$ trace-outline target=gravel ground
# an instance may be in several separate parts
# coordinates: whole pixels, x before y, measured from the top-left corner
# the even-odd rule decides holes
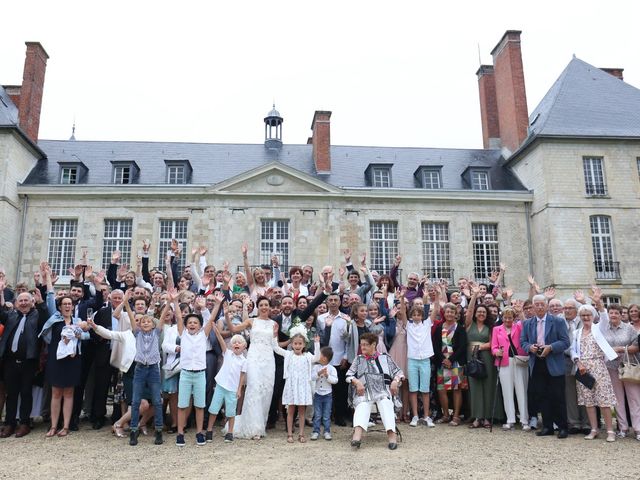
[[[216,432],[213,443],[197,448],[193,432],[186,434],[187,446],[181,449],[175,446],[175,436],[165,434],[165,445],[153,446],[153,438],[141,436],[138,447],[128,447],[128,439],[116,439],[106,427],[98,432],[91,430],[88,424],[82,424],[82,429],[66,438],[45,439],[45,426],[39,425],[25,438],[0,440],[0,478],[82,478],[178,478],[273,479],[382,478],[409,479],[437,478],[456,479],[471,478],[596,479],[613,478],[636,479],[640,477],[635,459],[640,445],[633,437],[607,444],[603,437],[593,441],[585,441],[579,434],[562,441],[552,437],[537,438],[533,433],[471,430],[465,425],[456,428],[439,425],[435,428],[399,426],[404,438],[395,452],[386,448],[386,434],[371,432],[359,451],[353,451],[349,445],[350,428],[333,428],[334,441],[320,440],[303,444],[287,444],[282,424],[261,441],[237,440],[231,444],[224,444],[221,435]]]

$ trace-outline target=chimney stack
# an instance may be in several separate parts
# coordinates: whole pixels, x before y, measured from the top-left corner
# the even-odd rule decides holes
[[[496,93],[494,69],[493,65],[481,65],[476,74],[478,78],[479,91],[483,137],[483,145],[485,149],[493,149],[500,148],[500,131]]]
[[[624,80],[623,75],[624,68],[611,68],[603,67],[605,68],[601,68],[601,70],[619,79],[620,80]]]
[[[20,89],[18,109],[19,113],[19,126],[33,142],[37,142],[39,127],[46,67],[48,56],[42,45],[38,42],[25,42],[27,47],[23,75],[23,82]]]
[[[317,174],[327,174],[331,172],[330,139],[330,123],[331,111],[315,111],[311,127],[312,131],[311,141],[313,148],[313,158]]]
[[[507,30],[492,52],[496,99],[501,146],[511,153],[515,152],[528,135],[528,111],[520,42],[521,31]]]

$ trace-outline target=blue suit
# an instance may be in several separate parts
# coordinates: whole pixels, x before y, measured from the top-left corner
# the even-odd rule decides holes
[[[569,347],[570,342],[565,322],[562,318],[556,317],[547,313],[544,320],[545,324],[544,345],[553,347],[551,352],[544,358],[530,352],[530,347],[537,343],[537,331],[538,321],[536,316],[525,321],[520,338],[522,348],[529,352],[530,359],[529,363],[530,379],[528,388],[530,397],[535,407],[529,411],[536,411],[539,406],[542,416],[544,429],[553,432],[553,423],[557,424],[561,432],[567,430],[567,416],[565,396],[565,374],[564,351]]]

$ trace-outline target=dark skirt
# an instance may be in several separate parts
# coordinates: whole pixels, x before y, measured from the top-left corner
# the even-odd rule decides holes
[[[80,384],[82,367],[81,358],[78,351],[74,357],[69,356],[59,360],[56,357],[57,347],[60,340],[61,331],[64,326],[64,322],[58,322],[52,326],[52,337],[48,349],[47,361],[45,373],[47,381],[52,387],[65,388],[74,387]],[[80,340],[77,345],[80,345]]]

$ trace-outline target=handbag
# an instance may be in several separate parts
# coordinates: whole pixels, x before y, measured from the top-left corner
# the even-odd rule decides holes
[[[480,359],[478,355],[479,348],[476,344],[473,349],[471,358],[467,364],[465,369],[467,376],[478,379],[483,379],[487,377],[487,370],[484,361]]]
[[[516,365],[520,367],[528,367],[529,363],[529,356],[527,355],[514,355]]]
[[[625,355],[623,361],[620,362],[618,369],[619,377],[622,382],[636,383],[636,384],[640,383],[640,365],[631,362],[628,351],[628,347],[625,346]]]
[[[583,374],[578,370],[577,370],[575,375],[575,379],[581,383],[586,387],[591,390],[594,388],[596,380],[595,379],[590,373],[586,372]]]

